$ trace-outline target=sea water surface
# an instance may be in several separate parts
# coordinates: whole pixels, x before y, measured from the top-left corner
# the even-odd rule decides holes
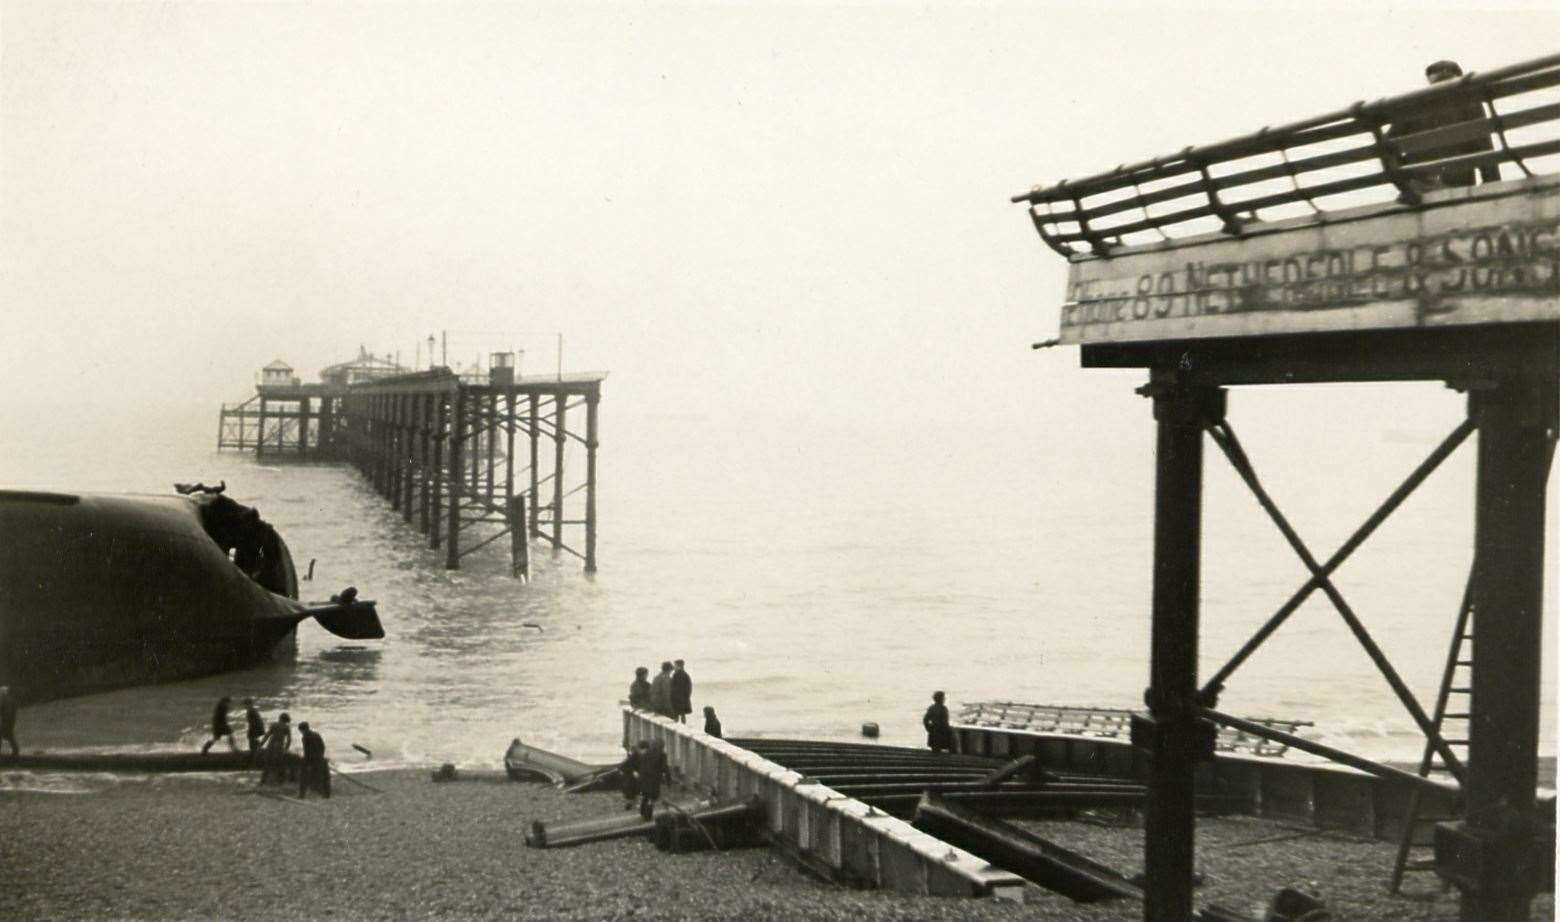
[[[587,577],[578,559],[533,543],[534,577],[528,584],[509,578],[506,540],[468,557],[457,572],[348,465],[286,462],[215,450],[215,404],[136,414],[80,411],[68,426],[41,425],[0,451],[0,486],[72,490],[168,492],[175,481],[226,482],[229,495],[258,509],[284,536],[301,571],[316,566],[301,595],[320,600],[350,584],[377,603],[388,636],[379,642],[342,641],[309,621],[300,628],[296,661],[176,683],[126,689],[24,708],[19,730],[24,749],[198,747],[217,696],[256,696],[269,718],[282,709],[320,729],[340,766],[495,765],[511,737],[587,760],[612,760],[620,737],[619,705],[636,667],[684,657],[694,681],[694,706],[715,705],[728,734],[855,739],[864,720],[880,723],[885,743],[920,745],[919,717],[933,689],[946,689],[951,704],[992,699],[1071,705],[1138,707],[1147,678],[1152,516],[1152,425],[1146,412],[1125,438],[1015,423],[1008,414],[872,428],[793,417],[756,420],[655,412],[615,416],[610,389],[602,407],[599,573]],[[1472,444],[1463,448],[1337,575],[1337,583],[1427,709],[1432,707],[1470,558]],[[1307,736],[1373,757],[1417,760],[1423,745],[1411,720],[1320,592],[1230,679],[1220,707],[1237,714],[1310,720]],[[1319,558],[1325,559],[1456,422],[1454,409],[1443,427],[1292,433],[1255,425],[1246,442],[1267,482]],[[1210,674],[1305,581],[1306,572],[1210,444],[1207,451],[1202,674]],[[1545,661],[1544,753],[1553,754],[1554,680]],[[1546,645],[1554,640],[1553,578],[1546,596]]]

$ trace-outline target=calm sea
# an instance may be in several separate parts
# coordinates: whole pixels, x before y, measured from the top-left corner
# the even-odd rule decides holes
[[[587,578],[577,559],[535,546],[536,577],[527,585],[508,578],[504,543],[478,552],[456,573],[348,466],[259,462],[250,455],[214,452],[216,406],[196,405],[149,415],[78,411],[67,426],[33,420],[0,454],[0,484],[89,491],[168,491],[174,481],[227,481],[229,495],[255,506],[285,537],[301,570],[316,561],[304,597],[321,599],[349,584],[377,602],[388,636],[380,642],[343,642],[309,622],[301,628],[296,663],[27,707],[20,732],[25,747],[197,747],[216,697],[255,695],[269,716],[283,708],[317,726],[340,764],[493,766],[512,737],[588,760],[612,759],[621,727],[617,707],[637,666],[683,657],[694,680],[694,706],[715,705],[729,733],[855,739],[862,721],[879,722],[885,742],[920,744],[919,717],[932,689],[946,689],[951,703],[996,699],[1072,705],[1136,706],[1147,678],[1152,460],[1148,412],[1123,437],[1025,423],[1023,413],[870,428],[781,417],[767,419],[615,413],[610,391],[603,407],[599,573]],[[1470,557],[1472,455],[1470,443],[1339,573],[1336,581],[1427,708],[1432,704]],[[1232,678],[1220,706],[1234,713],[1314,721],[1309,736],[1375,757],[1417,759],[1421,748],[1413,724],[1320,593]],[[1292,439],[1254,426],[1247,446],[1316,555],[1325,558],[1456,421],[1447,424]],[[1209,445],[1202,668],[1211,672],[1303,582],[1304,570]],[[1545,752],[1553,753],[1554,679],[1546,662]],[[1554,581],[1546,597],[1546,643],[1553,641]]]

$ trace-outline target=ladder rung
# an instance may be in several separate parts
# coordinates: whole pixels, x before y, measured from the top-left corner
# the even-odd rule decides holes
[[[1450,713],[1442,715],[1443,720],[1451,719],[1466,720],[1471,717],[1471,713]]]
[[[1466,694],[1471,694],[1471,688],[1462,687],[1448,689],[1451,693]]]
[[[1444,742],[1449,746],[1467,746],[1469,741],[1465,739],[1445,739]]]
[[[1436,866],[1434,859],[1423,859],[1406,862],[1404,866],[1406,871],[1423,871],[1434,870]]]
[[[1459,666],[1464,666],[1471,667],[1474,663],[1470,660],[1459,660],[1454,662],[1454,665]]]

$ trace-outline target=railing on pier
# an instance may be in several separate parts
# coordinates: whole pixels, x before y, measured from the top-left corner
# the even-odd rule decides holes
[[[1128,165],[1085,178],[1038,187],[1011,200],[1028,203],[1035,228],[1048,246],[1072,260],[1110,256],[1121,247],[1212,232],[1239,237],[1260,222],[1307,215],[1324,222],[1331,210],[1390,200],[1416,206],[1424,192],[1444,187],[1472,185],[1474,172],[1505,179],[1560,172],[1560,102],[1548,91],[1560,85],[1560,54],[1443,82],[1407,94],[1352,106],[1294,123]]]
[[[1085,737],[1130,739],[1132,711],[1123,709],[1057,706],[997,701],[968,703],[961,707],[958,724],[971,727],[984,727]],[[1220,727],[1214,748],[1220,751],[1276,758],[1285,755],[1289,746],[1238,730]],[[1251,722],[1292,734],[1300,727],[1313,726],[1313,722],[1270,718],[1245,718]]]

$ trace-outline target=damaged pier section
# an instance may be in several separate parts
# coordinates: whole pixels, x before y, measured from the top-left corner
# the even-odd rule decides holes
[[[459,569],[460,558],[508,535],[511,539],[512,571],[517,577],[529,577],[528,538],[537,538],[582,560],[587,573],[596,571],[598,415],[603,374],[592,373],[507,379],[495,373],[490,383],[470,384],[445,368],[353,385],[343,401],[347,458],[409,523],[428,536],[430,547],[444,550],[446,569]],[[586,455],[583,481],[566,487],[566,446],[571,441],[582,444]],[[565,501],[583,492],[582,508],[571,519]],[[583,415],[584,431],[570,431],[571,410],[575,419]],[[465,536],[479,526],[488,533],[472,541]]]
[[[516,376],[511,355],[498,352],[486,377],[458,374],[445,366],[410,374],[395,366],[357,380],[304,383],[283,375],[258,385],[250,400],[221,408],[218,446],[272,459],[348,461],[443,555],[446,569],[459,569],[461,558],[509,536],[512,573],[524,579],[530,576],[529,538],[581,559],[586,572],[596,571],[598,426],[603,372]]]
[[[1149,922],[1184,922],[1192,912],[1197,779],[1215,759],[1217,727],[1232,727],[1298,746],[1303,740],[1230,717],[1216,708],[1237,671],[1315,593],[1330,602],[1426,742],[1417,782],[1440,770],[1460,790],[1461,811],[1435,824],[1433,871],[1457,889],[1465,922],[1525,922],[1535,892],[1553,887],[1554,819],[1536,808],[1546,493],[1560,419],[1560,285],[1554,240],[1560,232],[1560,108],[1545,94],[1560,86],[1560,54],[1366,103],[1019,194],[1043,243],[1069,262],[1058,342],[1080,346],[1082,367],[1142,370],[1156,437],[1148,715],[1134,718],[1130,735],[1147,777],[1145,916]],[[1235,431],[1239,388],[1256,385],[1434,382],[1466,394],[1465,418],[1337,550],[1324,557],[1308,546],[1264,485]],[[1476,434],[1472,561],[1438,703],[1427,709],[1416,698],[1331,576],[1445,459]],[[1225,457],[1299,559],[1298,589],[1223,666],[1199,676],[1203,450],[1210,443]],[[1355,755],[1316,753],[1380,775],[1391,772]],[[1447,714],[1449,693],[1467,696],[1468,706]]]

